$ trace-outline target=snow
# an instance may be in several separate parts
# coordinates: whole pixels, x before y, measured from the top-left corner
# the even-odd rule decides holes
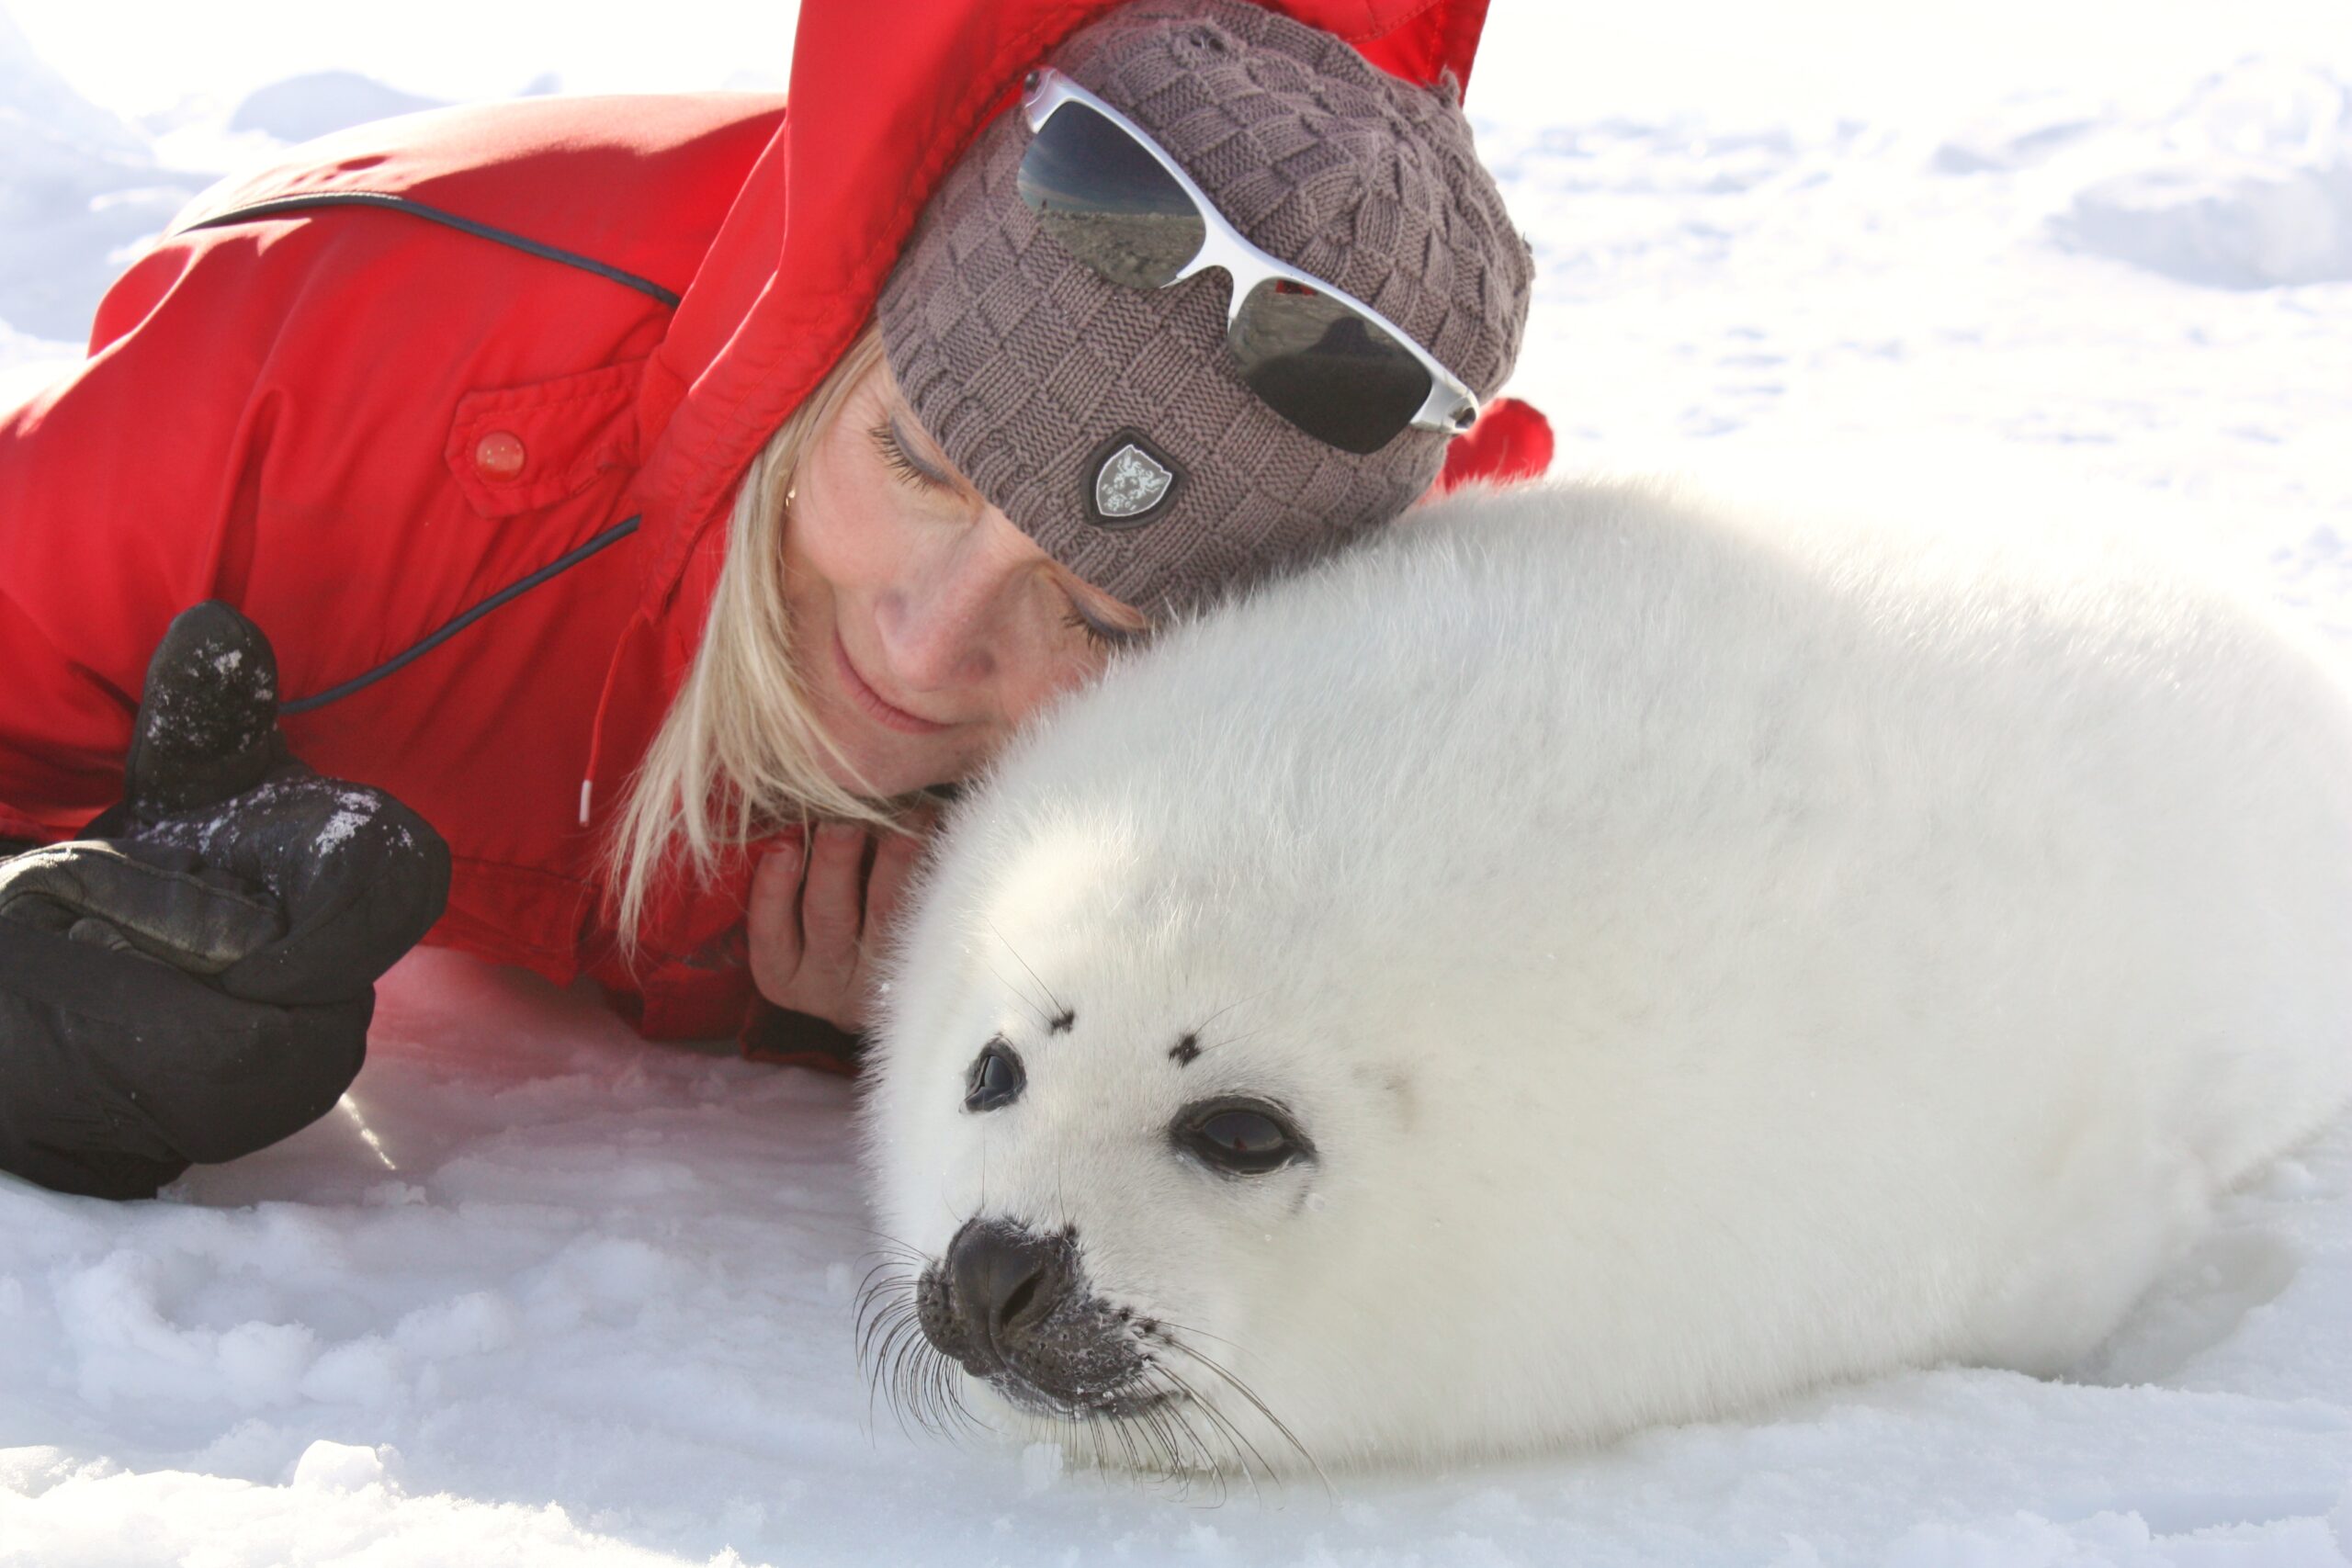
[[[349,840],[361,829],[374,819],[378,803],[375,798],[359,791],[342,791],[337,793],[337,811],[322,828],[313,844],[313,851],[322,855]]]
[[[216,1562],[434,1562],[452,1540],[497,1540],[527,1562],[854,1562],[893,1554],[1046,1562],[1124,1542],[1129,1561],[2019,1563],[2337,1563],[2327,1524],[2352,1480],[2352,1128],[2341,1128],[2233,1201],[2222,1225],[2076,1383],[1943,1369],[1823,1393],[1758,1419],[1650,1434],[1602,1455],[1410,1481],[1350,1479],[1216,1501],[1068,1471],[1051,1446],[950,1449],[873,1414],[851,1363],[851,1295],[871,1244],[852,1182],[844,1086],[687,1049],[648,1050],[594,1002],[443,953],[423,953],[389,984],[358,1103],[380,1153],[343,1116],[249,1161],[193,1173],[164,1204],[115,1208],[0,1186],[0,1562],[132,1563],[197,1541],[239,1544]]]
[[[700,1049],[644,1046],[594,1001],[443,953],[416,953],[385,982],[368,1066],[346,1107],[284,1146],[187,1178],[161,1203],[109,1207],[0,1182],[0,1564],[820,1563],[876,1561],[1381,1564],[2340,1565],[2352,1560],[2352,1117],[2231,1200],[2213,1234],[2069,1380],[1944,1368],[1820,1393],[1749,1419],[1648,1433],[1600,1454],[1217,1496],[1101,1478],[1046,1446],[942,1445],[872,1408],[852,1357],[852,1301],[868,1255],[843,1084]],[[1931,9],[1846,0],[1571,8],[1499,0],[1470,107],[1539,260],[1538,301],[1515,389],[1552,413],[1566,466],[1683,467],[1758,487],[1899,483],[1998,497],[2028,487],[2201,528],[2270,582],[2282,606],[2352,641],[2352,34],[2334,4],[1996,0]],[[71,362],[105,276],[188,192],[340,111],[524,90],[686,86],[782,76],[790,8],[675,0],[661,30],[584,28],[536,8],[424,2],[398,30],[265,0],[233,21],[216,8],[45,0],[0,17],[0,400],[26,395]]]

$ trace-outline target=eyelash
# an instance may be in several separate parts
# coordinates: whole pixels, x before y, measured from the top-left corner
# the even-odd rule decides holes
[[[895,432],[886,421],[871,428],[869,435],[887,466],[902,480],[922,490],[934,491],[945,489],[933,476],[915,463],[905,450]]]
[[[1124,647],[1133,640],[1132,634],[1110,631],[1099,626],[1074,606],[1065,620],[1065,625],[1082,632],[1091,647],[1099,650],[1109,651]]]
[[[937,491],[943,488],[934,478],[914,463],[886,420],[871,428],[869,435],[887,467],[902,480],[924,491]],[[1091,648],[1107,652],[1134,642],[1134,634],[1103,628],[1074,605],[1064,622],[1067,626],[1082,633]]]

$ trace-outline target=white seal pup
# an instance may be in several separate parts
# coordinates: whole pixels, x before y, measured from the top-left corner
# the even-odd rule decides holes
[[[1369,547],[1171,633],[1030,733],[954,816],[899,952],[865,1114],[881,1228],[907,1250],[868,1299],[867,1348],[890,1393],[921,1416],[956,1409],[1118,1465],[1179,1470],[1442,1462],[1601,1440],[1645,1424],[1720,1417],[1826,1381],[1946,1360],[2054,1372],[2086,1353],[2196,1233],[2216,1194],[2327,1119],[2352,1091],[2352,704],[2317,654],[2229,593],[2124,556],[1943,532],[1747,518],[1655,486],[1584,484],[1476,496],[1438,505]]]

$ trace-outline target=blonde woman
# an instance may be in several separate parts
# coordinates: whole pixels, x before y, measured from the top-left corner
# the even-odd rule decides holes
[[[591,973],[650,1037],[744,1032],[755,1051],[824,1055],[863,1016],[862,966],[918,852],[917,794],[968,774],[1022,722],[1171,614],[1386,523],[1431,485],[1515,355],[1531,271],[1455,102],[1484,11],[1479,0],[907,3],[880,38],[862,7],[808,0],[796,47],[791,105],[731,96],[526,101],[363,127],[211,193],[108,294],[84,367],[0,426],[0,834],[31,849],[0,863],[0,1167],[54,1187],[125,1197],[286,1135],[328,1108],[359,1067],[375,976],[420,936],[562,980]],[[1502,407],[1453,451],[1457,473],[1539,466],[1549,444],[1531,413]]]

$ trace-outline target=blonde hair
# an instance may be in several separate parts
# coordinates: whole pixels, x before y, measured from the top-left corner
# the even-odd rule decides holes
[[[823,762],[854,772],[815,720],[793,665],[783,549],[786,513],[799,466],[836,417],[848,394],[882,359],[880,333],[871,325],[761,448],[739,486],[728,527],[728,545],[698,649],[684,682],[630,783],[608,847],[608,895],[625,956],[635,954],[639,925],[662,878],[683,874],[706,883],[716,877],[723,852],[792,822],[820,816],[888,826],[880,805],[833,782]]]

